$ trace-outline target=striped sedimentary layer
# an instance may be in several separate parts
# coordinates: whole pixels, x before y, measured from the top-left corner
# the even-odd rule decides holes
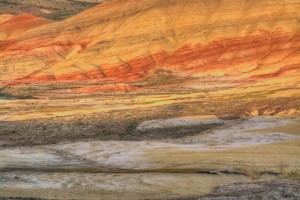
[[[299,14],[300,0],[284,0],[280,1],[270,0],[263,1],[255,0],[251,1],[241,0],[191,0],[187,1],[173,0],[118,0],[97,6],[66,20],[58,22],[52,22],[38,18],[22,21],[22,26],[14,26],[20,22],[20,16],[10,16],[0,21],[0,32],[2,36],[0,43],[0,81],[19,83],[25,82],[78,81],[96,79],[100,81],[106,80],[120,82],[137,80],[150,76],[158,69],[163,69],[179,76],[193,75],[198,76],[209,76],[232,77],[236,80],[249,80],[256,81],[281,79],[287,82],[295,82],[300,74],[300,53]]]

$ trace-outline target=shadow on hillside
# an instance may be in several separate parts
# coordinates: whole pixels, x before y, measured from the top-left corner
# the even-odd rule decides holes
[[[8,100],[23,99],[37,99],[37,98],[30,96],[23,96],[19,95],[21,96],[7,94],[5,93],[1,93],[0,91],[0,100]]]

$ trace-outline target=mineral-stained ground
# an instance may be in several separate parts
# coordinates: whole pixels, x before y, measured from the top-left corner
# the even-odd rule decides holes
[[[192,200],[251,199],[300,199],[300,51],[299,16],[300,0],[265,1],[221,0],[115,0],[106,2],[77,14],[73,13],[58,20],[30,12],[9,14],[7,10],[0,17],[0,199],[123,199],[127,200],[146,199]],[[80,1],[59,1],[67,4],[87,6],[92,5],[95,1],[85,4]],[[0,1],[0,10],[9,5],[14,1]],[[37,3],[37,1],[16,1],[18,5],[22,3]]]

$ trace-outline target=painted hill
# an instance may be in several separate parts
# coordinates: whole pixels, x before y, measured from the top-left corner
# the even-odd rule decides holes
[[[1,37],[0,48],[0,81],[7,83],[66,81],[78,81],[89,80],[123,82],[132,81],[150,77],[159,70],[167,72],[176,76],[217,77],[238,81],[253,81],[258,82],[270,79],[274,85],[280,81],[290,83],[299,80],[300,72],[300,13],[300,0],[268,0],[264,1],[258,0],[249,1],[243,0],[192,0],[188,2],[179,0],[118,0],[97,6],[63,21],[55,22],[33,17],[29,21],[27,16],[9,16],[1,17],[0,32]],[[23,26],[14,25],[22,21]]]
[[[7,14],[8,15],[1,15],[1,22],[0,20],[1,28],[1,33],[0,38],[3,42],[3,40],[8,40],[16,38],[18,38],[20,34],[30,29],[32,29],[51,23],[51,21],[46,19],[40,18],[33,15],[28,14],[24,14],[16,16],[11,15]]]

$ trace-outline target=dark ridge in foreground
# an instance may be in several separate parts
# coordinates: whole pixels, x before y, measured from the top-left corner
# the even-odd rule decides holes
[[[0,200],[45,200],[47,199],[36,198],[24,197],[26,198],[22,197],[0,197]]]
[[[279,200],[283,199],[288,200],[293,200],[300,199],[300,182],[295,183],[287,182],[259,182],[261,183],[243,184],[234,184],[222,186],[218,187],[215,192],[210,194],[203,197],[198,197],[184,198],[179,200],[249,200],[268,199]]]

